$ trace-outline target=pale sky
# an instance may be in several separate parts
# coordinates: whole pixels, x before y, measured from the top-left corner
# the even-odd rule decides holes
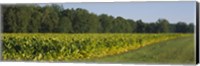
[[[195,1],[188,1],[182,2],[178,1],[176,2],[123,2],[125,3],[121,2],[105,3],[101,2],[97,3],[62,3],[65,9],[70,8],[82,8],[87,10],[90,12],[95,13],[99,15],[99,14],[103,14],[103,13],[114,16],[115,17],[120,16],[125,18],[126,19],[130,19],[137,20],[141,19],[145,22],[154,22],[158,20],[159,18],[163,18],[167,19],[170,23],[176,23],[180,21],[186,22],[189,23],[194,23],[195,25],[196,3]],[[39,4],[42,5],[46,5],[44,4]]]

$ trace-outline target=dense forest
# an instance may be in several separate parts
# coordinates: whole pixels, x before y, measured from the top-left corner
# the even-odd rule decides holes
[[[34,5],[4,5],[2,6],[3,14],[3,32],[6,33],[193,33],[194,31],[194,24],[192,23],[188,24],[185,22],[179,22],[175,24],[171,24],[167,19],[158,19],[156,22],[146,23],[141,20],[137,20],[127,19],[124,18],[119,16],[117,17],[113,17],[112,15],[102,14],[98,15],[90,12],[85,9],[80,8],[74,9],[73,8],[69,9],[64,9],[63,6],[58,5],[54,4],[45,6],[41,6],[33,4]]]

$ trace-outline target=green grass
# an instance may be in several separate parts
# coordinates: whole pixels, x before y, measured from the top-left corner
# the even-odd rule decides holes
[[[150,45],[136,50],[130,51],[126,53],[110,56],[105,57],[96,59],[84,60],[84,62],[88,62],[109,63],[142,63],[159,64],[195,64],[194,47],[194,37],[192,36],[188,37],[183,37],[175,39],[162,42],[155,44]]]

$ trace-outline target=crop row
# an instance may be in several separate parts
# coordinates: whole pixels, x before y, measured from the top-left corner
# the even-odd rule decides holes
[[[88,59],[102,57],[104,56],[113,55],[125,52],[143,47],[150,44],[154,44],[154,43],[163,41],[180,37],[192,35],[190,34],[3,34],[3,60],[6,61],[71,61],[75,60]]]

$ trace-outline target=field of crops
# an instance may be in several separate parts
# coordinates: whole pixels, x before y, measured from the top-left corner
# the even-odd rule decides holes
[[[140,48],[150,44],[154,44],[154,43],[176,38],[185,36],[189,36],[193,34],[16,34],[10,33],[12,34],[3,34],[3,41],[2,39],[3,45],[3,58],[2,56],[3,61],[70,61],[94,58],[117,54]]]

